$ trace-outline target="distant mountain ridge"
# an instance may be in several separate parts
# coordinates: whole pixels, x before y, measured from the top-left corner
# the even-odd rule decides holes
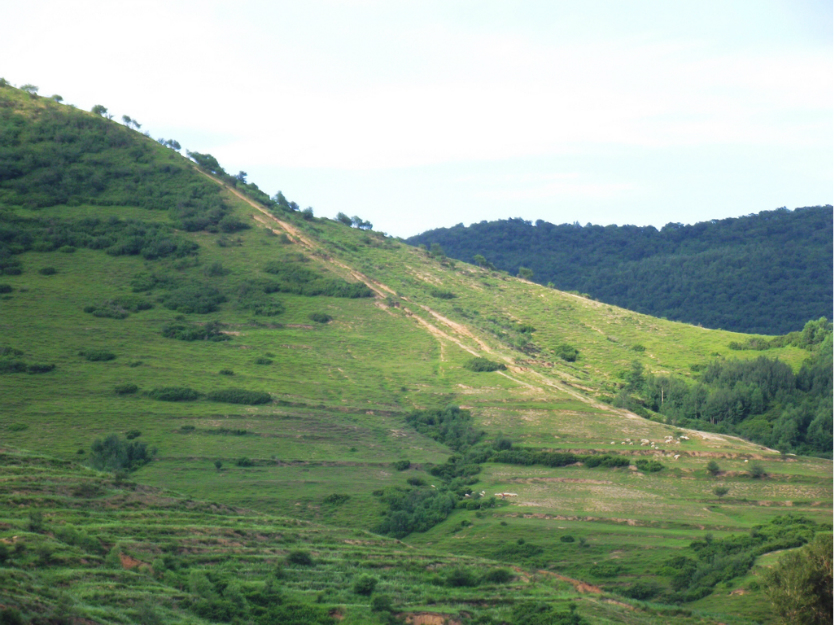
[[[562,290],[583,292],[598,300],[655,316],[733,331],[766,334],[781,334],[801,329],[807,320],[832,315],[832,205],[788,209],[782,208],[746,216],[686,225],[671,222],[659,230],[653,227],[553,224],[540,220],[534,223],[518,218],[431,230],[406,240],[413,245],[439,244],[450,257],[470,262],[479,254],[497,268],[516,274],[521,266],[533,270],[533,280]]]

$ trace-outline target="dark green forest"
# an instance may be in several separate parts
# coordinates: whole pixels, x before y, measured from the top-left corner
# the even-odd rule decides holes
[[[654,227],[553,224],[538,219],[535,223],[517,218],[428,231],[407,240],[412,245],[440,245],[448,256],[521,275],[532,269],[534,281],[563,290],[584,293],[597,300],[658,317],[732,331],[776,335],[801,330],[807,320],[832,316],[832,205],[790,209],[784,208],[741,217],[690,224],[670,223],[659,230]]]
[[[832,325],[826,318],[807,323],[802,332],[792,333],[771,342],[777,344],[787,339],[796,346],[809,350],[810,354],[796,375],[789,365],[767,355],[765,345],[758,345],[754,348],[764,353],[754,360],[718,359],[697,368],[697,379],[693,382],[670,376],[645,375],[641,364],[635,360],[631,370],[624,374],[624,385],[613,403],[640,413],[645,407],[664,416],[667,422],[678,426],[738,435],[787,453],[796,453],[831,457],[832,443]]]

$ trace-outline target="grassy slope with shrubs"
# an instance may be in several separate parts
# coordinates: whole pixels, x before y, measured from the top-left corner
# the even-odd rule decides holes
[[[820,523],[831,519],[830,461],[784,456],[740,439],[678,428],[610,405],[626,385],[635,360],[649,373],[695,381],[703,365],[716,358],[756,359],[758,352],[730,348],[757,338],[654,319],[411,248],[382,235],[299,214],[277,203],[257,209],[238,186],[217,187],[225,216],[244,226],[230,233],[208,221],[200,231],[186,229],[177,210],[158,211],[137,203],[110,204],[78,194],[70,204],[31,205],[3,200],[3,263],[14,270],[4,277],[2,362],[55,365],[41,376],[11,371],[0,374],[0,392],[5,408],[0,427],[8,444],[83,460],[94,440],[135,430],[157,455],[131,475],[138,483],[168,488],[190,497],[339,526],[373,530],[399,510],[418,512],[429,488],[458,479],[454,508],[427,506],[441,522],[404,539],[445,553],[466,553],[583,579],[625,594],[637,583],[658,584],[658,597],[675,591],[662,566],[708,532],[719,539],[744,533],[792,511]],[[502,463],[465,455],[480,443],[501,450],[500,440],[510,444],[502,451],[587,456],[619,455],[662,463],[665,469],[649,473],[625,467]],[[732,577],[686,607],[740,622],[768,619],[760,591],[750,586],[750,577]],[[464,407],[478,436],[466,449],[407,418],[442,411],[452,404]],[[176,153],[126,129],[116,130],[178,168],[179,185],[210,181]],[[767,351],[797,372],[812,352],[790,343]],[[248,405],[211,401],[212,394],[232,389],[271,397],[269,403]],[[57,106],[5,88],[0,95],[12,110]],[[82,229],[43,228],[46,224],[96,223],[104,246],[86,245]],[[153,306],[114,316],[97,316],[84,308],[109,309],[134,297]],[[182,254],[143,253],[146,232],[173,242],[155,249],[189,250]],[[128,219],[137,233],[134,247],[115,246]],[[507,367],[490,373],[466,369],[475,357]],[[304,283],[359,285],[315,294]],[[112,353],[111,360],[88,360],[83,354]],[[486,501],[499,492],[495,507],[478,505],[483,491]],[[170,392],[191,401],[157,401]],[[320,277],[306,281],[287,278],[310,272]],[[717,473],[705,470],[709,458],[720,464]],[[763,476],[749,477],[752,464],[762,467]],[[716,486],[730,489],[719,498],[712,493]]]

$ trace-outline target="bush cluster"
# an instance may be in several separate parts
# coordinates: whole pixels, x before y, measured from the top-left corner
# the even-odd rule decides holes
[[[231,336],[222,332],[223,324],[217,321],[212,321],[202,325],[191,324],[183,322],[177,322],[166,325],[161,332],[164,337],[185,341],[202,341],[221,342],[231,340]]]
[[[327,296],[343,298],[353,298],[372,297],[373,293],[364,283],[350,283],[340,278],[332,277],[326,277],[309,268],[297,263],[286,263],[275,261],[269,261],[264,267],[264,271],[276,277],[278,291],[307,296]]]
[[[172,402],[191,401],[197,400],[200,396],[200,393],[192,389],[185,387],[164,387],[154,389],[148,392],[149,397],[156,400]]]
[[[506,370],[506,365],[486,359],[482,357],[477,357],[470,360],[463,365],[466,369],[475,372],[492,372],[498,370]]]
[[[95,362],[110,361],[116,359],[116,354],[113,353],[106,350],[96,349],[87,349],[79,352],[79,355],[83,356],[87,361]]]
[[[97,439],[91,446],[90,464],[94,469],[114,471],[121,470],[133,471],[151,461],[156,452],[154,448],[149,449],[145,443],[137,441],[130,442],[121,440],[117,435],[112,434],[103,439]]]
[[[210,401],[225,403],[251,405],[257,405],[269,403],[271,401],[271,397],[269,393],[257,391],[253,391],[241,389],[226,389],[213,391],[207,394],[206,398]]]

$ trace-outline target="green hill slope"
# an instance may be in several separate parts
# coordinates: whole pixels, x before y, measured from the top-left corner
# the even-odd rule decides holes
[[[797,337],[776,341],[660,320],[423,252],[386,237],[295,212],[289,202],[257,202],[263,193],[214,169],[211,175],[172,150],[111,122],[6,88],[0,90],[3,124],[19,127],[18,140],[3,145],[3,163],[32,151],[41,117],[71,135],[90,118],[102,137],[124,132],[128,149],[145,155],[153,178],[169,167],[174,193],[184,185],[206,201],[185,217],[179,202],[160,211],[144,203],[156,184],[138,185],[118,203],[106,203],[132,169],[95,187],[81,184],[64,204],[28,203],[18,181],[49,165],[48,160],[0,179],[2,284],[0,395],[4,407],[0,421],[3,444],[79,461],[108,464],[90,445],[112,433],[159,450],[131,475],[140,485],[174,490],[186,497],[339,527],[387,533],[447,554],[470,554],[517,566],[589,581],[607,591],[665,603],[686,603],[696,619],[768,620],[761,593],[747,576],[752,556],[783,548],[770,529],[745,552],[745,562],[723,575],[704,569],[692,540],[707,533],[722,538],[776,525],[789,511],[807,520],[785,522],[789,544],[804,541],[831,518],[830,460],[790,456],[725,433],[696,431],[690,425],[729,430],[737,424],[655,412],[649,383],[668,379],[697,389],[707,362],[779,357],[795,373],[826,344]],[[797,383],[753,416],[766,443],[790,405],[817,397]],[[693,563],[690,577],[677,581],[672,561],[680,556]],[[580,609],[593,622],[617,622],[618,617]],[[640,608],[639,618],[653,618],[657,608]],[[541,598],[558,601],[560,595],[543,590]]]
[[[535,223],[513,219],[432,230],[408,239],[409,244],[439,244],[453,258],[471,262],[475,255],[482,255],[497,268],[517,273],[520,267],[530,268],[537,283],[553,283],[556,288],[587,293],[601,301],[659,317],[730,330],[768,334],[781,334],[801,329],[807,320],[832,315],[832,206],[816,206],[789,211],[782,209],[741,217],[687,225],[670,223],[659,231],[653,227],[554,225],[540,220]]]

